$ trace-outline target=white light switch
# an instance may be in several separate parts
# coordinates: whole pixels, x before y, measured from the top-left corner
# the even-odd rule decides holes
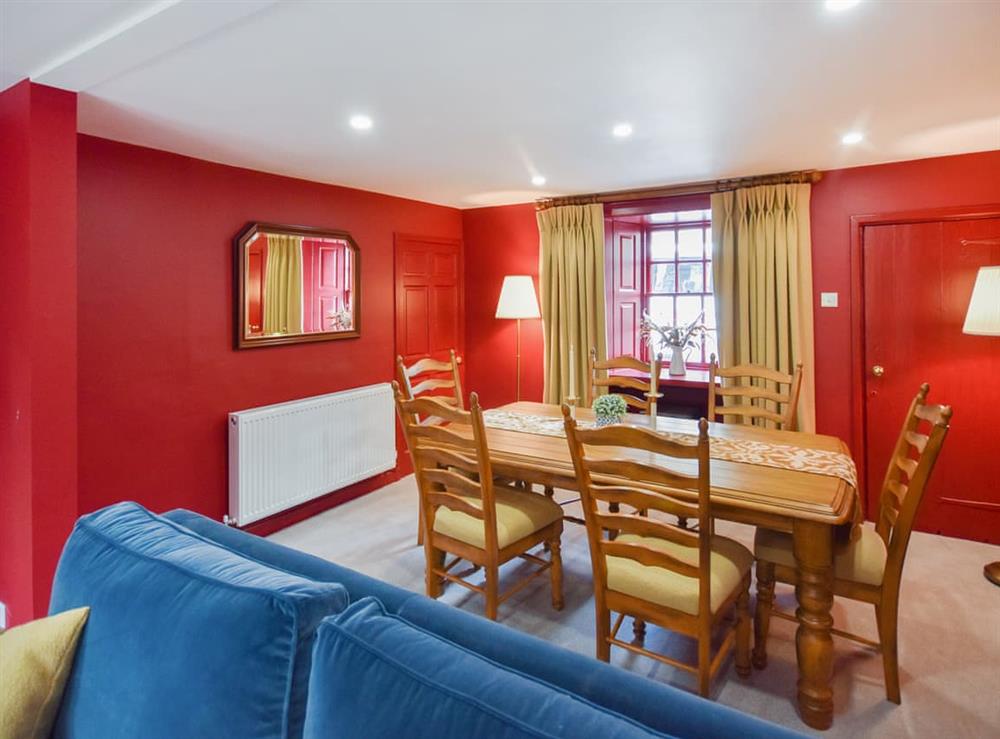
[[[820,303],[821,307],[835,308],[838,307],[838,292],[821,292],[820,299],[821,297]]]

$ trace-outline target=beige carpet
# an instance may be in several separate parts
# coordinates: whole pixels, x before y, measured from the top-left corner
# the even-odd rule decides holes
[[[1000,590],[982,578],[983,563],[1000,559],[1000,547],[918,533],[914,534],[904,572],[899,636],[903,703],[899,707],[885,700],[880,656],[853,643],[835,638],[835,716],[833,728],[824,736],[933,737],[1000,737]],[[330,560],[415,591],[423,592],[423,551],[416,546],[416,492],[412,476],[271,536],[275,541]],[[563,539],[565,610],[552,611],[547,579],[541,578],[500,607],[500,622],[584,654],[593,655],[593,611],[589,554],[584,528],[568,523]],[[737,677],[731,663],[714,682],[714,698],[722,703],[806,733],[795,709],[795,624],[773,618],[769,646],[769,666],[744,681]],[[695,688],[689,674],[614,648],[611,661],[627,670],[689,690]],[[837,598],[833,610],[836,626],[875,638],[874,616],[871,607]],[[649,626],[646,646],[693,660],[694,642]],[[441,600],[473,613],[483,614],[483,599],[457,586],[450,586]],[[752,528],[720,521],[717,532],[752,544]],[[794,610],[794,595],[789,587],[779,586],[779,603],[787,610]],[[523,565],[509,564],[508,575]],[[580,516],[577,504],[567,510]]]

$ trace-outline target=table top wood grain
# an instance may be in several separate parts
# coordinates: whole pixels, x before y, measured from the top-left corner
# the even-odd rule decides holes
[[[797,518],[832,525],[845,524],[851,522],[857,497],[851,485],[837,477],[801,471],[713,459],[711,465],[713,516],[788,530]],[[575,489],[575,480],[566,438],[492,428],[486,428],[490,454],[496,472],[569,489]],[[850,454],[844,442],[836,437],[798,432],[772,430],[737,424],[709,423],[709,434],[713,437],[761,441]],[[558,418],[562,416],[560,406],[530,402],[519,402],[502,406],[500,410]],[[697,421],[659,416],[655,418],[656,430],[697,435]],[[624,423],[650,429],[650,416],[627,413]],[[664,459],[662,463],[690,473],[695,471],[683,467],[695,463]],[[577,419],[591,421],[595,417],[590,409],[579,408]],[[654,455],[637,450],[630,453],[638,460],[650,461]]]

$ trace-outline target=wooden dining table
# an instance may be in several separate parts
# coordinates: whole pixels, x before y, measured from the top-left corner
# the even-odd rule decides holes
[[[832,668],[832,565],[837,546],[844,546],[858,503],[854,488],[841,477],[750,463],[712,459],[710,468],[712,517],[792,533],[800,578],[796,587],[797,611],[798,708],[804,723],[817,730],[831,727],[833,715]],[[578,489],[567,442],[564,437],[490,427],[486,428],[494,474],[561,489]],[[781,431],[738,424],[709,423],[710,438],[757,441],[849,454],[846,444],[836,437],[799,432]],[[697,421],[667,417],[627,414],[623,423],[668,432],[697,434]],[[530,402],[519,402],[503,406],[502,411],[561,419],[560,406]],[[576,409],[576,417],[581,421],[594,421],[591,409]],[[669,460],[675,470],[694,461]],[[636,455],[651,456],[637,449]]]

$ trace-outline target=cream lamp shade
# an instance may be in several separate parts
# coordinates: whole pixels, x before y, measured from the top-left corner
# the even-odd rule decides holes
[[[533,281],[529,275],[510,275],[505,276],[497,306],[495,317],[507,319],[524,319],[539,318],[540,314]]]
[[[963,328],[963,333],[977,335],[1000,336],[1000,265],[980,268],[973,290]]]

